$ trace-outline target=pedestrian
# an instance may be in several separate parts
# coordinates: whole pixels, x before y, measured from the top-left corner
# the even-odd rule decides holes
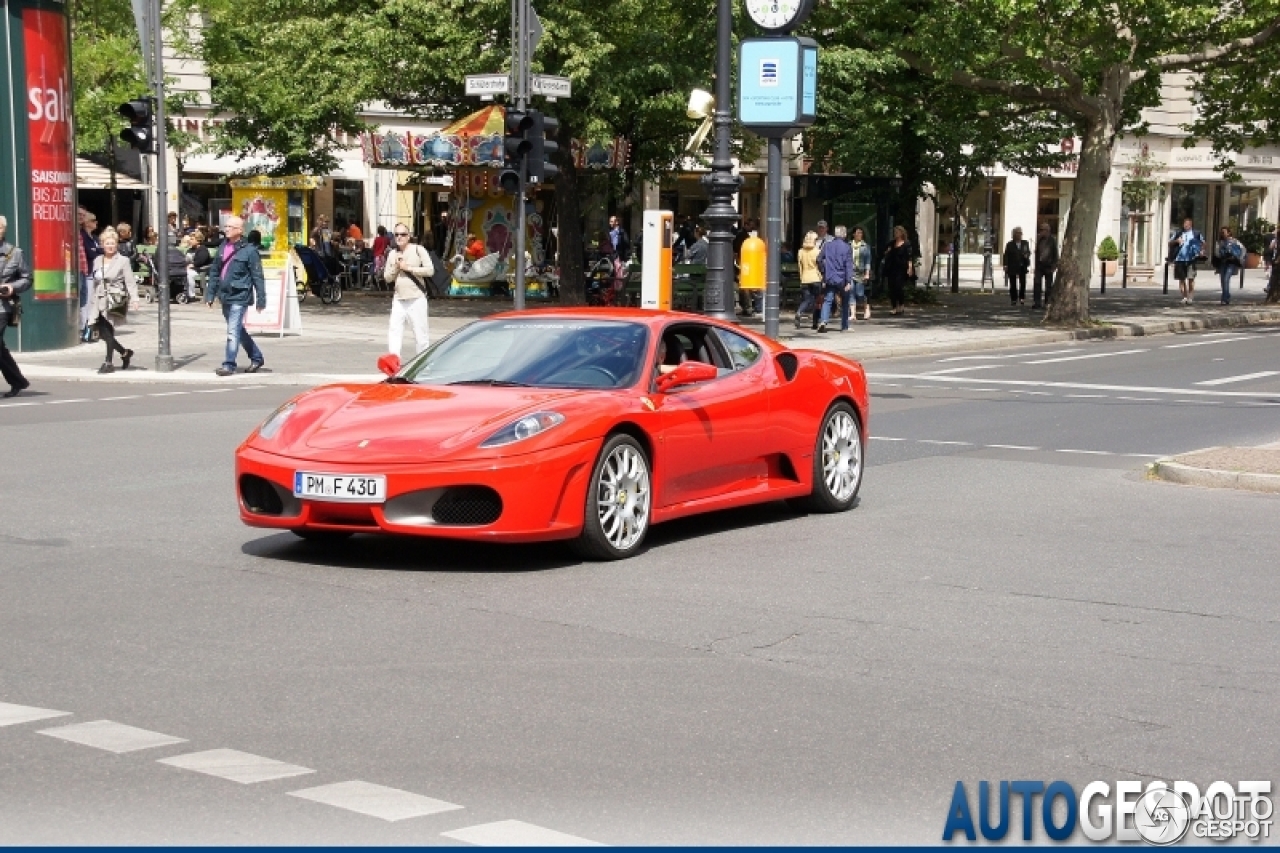
[[[146,245],[153,246],[158,245],[158,234],[156,230],[153,226],[148,225],[143,229],[142,245]]]
[[[848,327],[847,299],[852,287],[854,268],[851,248],[845,239],[847,233],[844,226],[838,225],[835,230],[835,239],[830,240],[820,249],[817,264],[822,273],[823,289],[823,300],[818,332],[825,334],[833,305],[837,297],[843,294],[842,305],[842,324],[841,331],[846,331]]]
[[[863,309],[862,320],[869,320],[871,315],[870,302],[872,251],[865,239],[865,231],[860,225],[853,228],[851,247],[854,268],[853,289],[851,295],[853,299],[853,314],[856,319],[859,306]]]
[[[1193,302],[1196,271],[1196,264],[1201,257],[1204,247],[1204,236],[1193,227],[1193,220],[1188,217],[1183,220],[1182,229],[1170,242],[1170,247],[1174,254],[1174,274],[1179,283],[1182,305],[1189,305]]]
[[[828,231],[828,224],[826,220],[819,220],[815,225],[814,231],[817,235],[817,246],[819,251],[829,242],[834,239]]]
[[[388,351],[398,357],[401,351],[404,325],[407,318],[413,329],[418,354],[429,346],[429,321],[427,291],[427,280],[434,275],[434,268],[428,253],[422,246],[410,242],[410,233],[406,225],[398,223],[393,226],[394,247],[387,256],[383,280],[393,284],[394,289],[388,334]]]
[[[132,238],[133,236],[132,228],[127,222],[122,222],[117,225],[116,230],[119,242],[118,253],[130,260],[131,264],[136,268],[134,261],[136,253],[136,248]]]
[[[689,244],[685,257],[685,263],[706,265],[709,251],[709,245],[704,227],[700,225],[694,227],[694,241]]]
[[[1033,280],[1033,308],[1038,309],[1047,305],[1057,263],[1059,259],[1058,246],[1047,222],[1041,222],[1038,228],[1035,252],[1035,270]]]
[[[131,262],[118,251],[119,241],[117,232],[108,226],[101,235],[101,246],[104,253],[95,260],[92,277],[94,284],[93,296],[90,302],[90,322],[106,346],[105,359],[97,373],[104,374],[115,372],[113,357],[115,352],[119,352],[122,360],[122,369],[128,370],[134,352],[122,346],[116,339],[114,326],[109,315],[113,312],[122,313],[131,301],[137,301],[137,292]]]
[[[179,228],[178,212],[174,211],[169,211],[167,219],[167,229],[170,245],[176,245],[181,235]]]
[[[198,279],[202,274],[206,276],[206,284],[208,271],[212,263],[212,257],[209,250],[205,244],[205,235],[203,229],[197,228],[188,238],[190,245],[186,270],[187,282],[187,295],[189,300],[193,301],[197,298],[196,287]]]
[[[29,382],[23,375],[8,349],[4,339],[6,330],[10,325],[17,326],[20,309],[20,295],[32,286],[31,273],[22,250],[6,241],[7,218],[0,214],[0,375],[9,386],[9,390],[2,396],[9,398],[14,397],[29,387]]]
[[[898,225],[893,228],[893,241],[885,251],[883,257],[883,268],[890,295],[891,313],[895,315],[905,314],[905,292],[906,282],[914,275],[914,264],[911,245],[905,227]]]
[[[622,227],[618,215],[611,215],[609,219],[609,226],[608,235],[614,253],[619,260],[625,264],[631,258],[631,242],[626,230]]]
[[[249,373],[254,373],[261,369],[265,361],[264,355],[244,326],[248,308],[253,303],[259,313],[266,307],[266,289],[260,253],[257,248],[245,239],[243,221],[239,216],[228,217],[224,228],[226,239],[210,267],[205,299],[207,305],[212,309],[215,298],[221,299],[222,312],[227,324],[227,333],[223,364],[214,372],[219,376],[229,376],[235,374],[238,351],[242,346],[250,358]]]
[[[102,253],[102,248],[94,233],[97,229],[97,217],[85,208],[79,208],[80,227],[80,246],[81,288],[79,296],[80,324],[83,329],[91,324],[89,305],[90,298],[94,287],[92,276],[95,261]]]
[[[1244,246],[1232,236],[1231,228],[1223,226],[1220,230],[1219,237],[1215,247],[1212,262],[1219,274],[1222,293],[1220,305],[1229,305],[1231,300],[1231,281],[1236,272],[1242,268],[1246,252]]]
[[[797,329],[801,328],[801,316],[807,313],[811,315],[811,329],[816,331],[819,323],[818,298],[822,290],[822,275],[818,267],[819,248],[817,244],[818,238],[816,231],[810,231],[805,234],[801,248],[797,255],[797,261],[802,290],[801,302],[796,311],[795,324]]]
[[[1002,265],[1010,291],[1011,305],[1025,304],[1026,280],[1032,254],[1030,245],[1024,238],[1021,227],[1015,227],[1012,232],[1012,239],[1006,244],[1002,257]]]

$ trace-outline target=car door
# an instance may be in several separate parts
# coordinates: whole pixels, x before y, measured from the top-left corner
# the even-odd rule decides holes
[[[654,470],[658,480],[657,502],[660,507],[713,498],[756,485],[767,475],[761,438],[769,421],[762,368],[767,360],[758,354],[754,361],[741,357],[737,366],[711,324],[684,322],[664,329],[664,340],[680,342],[685,360],[705,361],[717,367],[720,374],[715,380],[670,390],[662,396],[659,461]]]

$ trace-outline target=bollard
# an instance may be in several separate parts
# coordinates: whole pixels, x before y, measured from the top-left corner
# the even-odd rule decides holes
[[[1163,284],[1163,294],[1167,295],[1169,291],[1169,265],[1167,260],[1164,265]]]
[[[1238,289],[1242,290],[1244,286],[1245,265],[1240,266],[1240,279]]]
[[[1100,261],[1101,273],[1101,279],[1100,294],[1106,294],[1106,265],[1107,261]]]
[[[1127,250],[1122,256],[1122,289],[1127,289]]]

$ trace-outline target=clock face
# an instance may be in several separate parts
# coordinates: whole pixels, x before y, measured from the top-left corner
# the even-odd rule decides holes
[[[781,30],[789,28],[798,24],[802,9],[806,4],[805,0],[746,0],[746,8],[753,21],[765,30]]]

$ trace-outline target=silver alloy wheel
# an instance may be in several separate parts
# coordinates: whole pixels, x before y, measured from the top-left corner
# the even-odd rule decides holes
[[[596,490],[598,513],[601,531],[612,547],[620,551],[628,550],[642,538],[647,528],[650,506],[650,489],[649,474],[645,458],[636,448],[627,444],[621,444],[612,451],[601,467]]]
[[[822,440],[822,472],[826,489],[835,500],[842,502],[849,500],[855,492],[860,481],[862,460],[861,455],[862,448],[857,422],[849,412],[837,409],[827,421]]]

